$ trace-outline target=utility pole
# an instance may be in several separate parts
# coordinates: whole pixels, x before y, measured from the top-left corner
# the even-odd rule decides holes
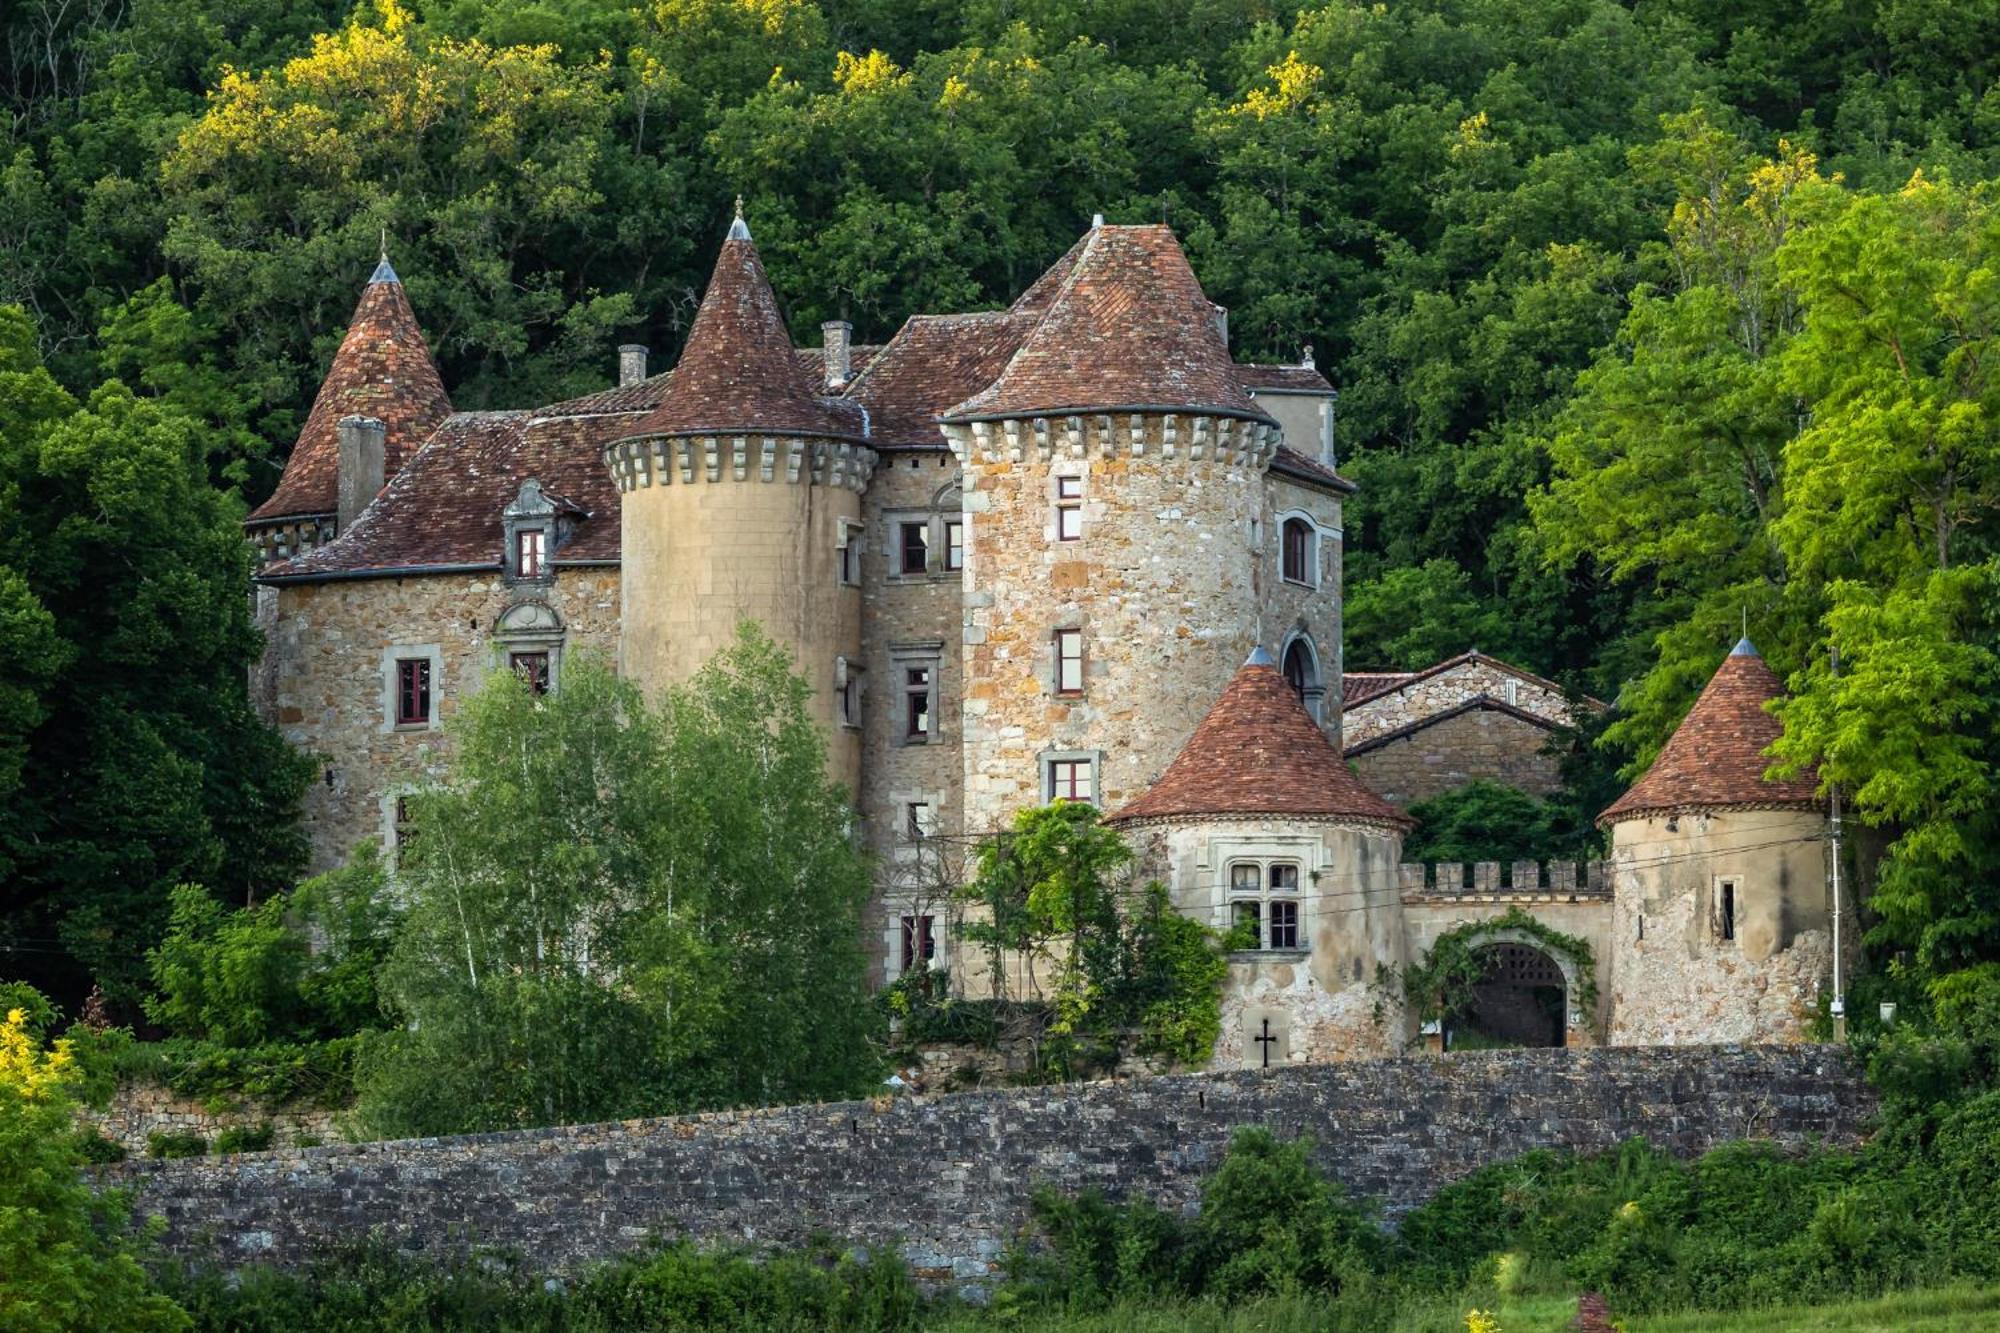
[[[1830,819],[1833,965],[1833,993],[1831,1011],[1834,1040],[1843,1044],[1848,1036],[1843,982],[1841,873],[1842,831],[1841,803],[1838,784],[1830,784]],[[1840,663],[1838,649],[1836,645],[1829,650],[1832,676],[1837,680]]]

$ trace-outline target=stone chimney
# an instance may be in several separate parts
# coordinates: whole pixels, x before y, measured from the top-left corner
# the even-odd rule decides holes
[[[825,379],[828,385],[836,387],[845,385],[851,376],[852,323],[841,320],[831,320],[822,323],[823,356]]]
[[[619,372],[618,383],[621,387],[643,382],[647,377],[648,349],[645,345],[628,344],[619,346]]]
[[[386,448],[386,425],[382,420],[351,414],[340,419],[337,427],[338,447],[337,502],[336,532],[343,534],[385,485]]]

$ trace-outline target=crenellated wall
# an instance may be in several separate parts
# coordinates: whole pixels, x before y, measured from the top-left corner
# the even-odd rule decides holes
[[[570,1270],[665,1236],[792,1247],[820,1234],[846,1245],[897,1246],[925,1280],[976,1285],[993,1279],[1040,1186],[1151,1198],[1173,1210],[1190,1206],[1236,1130],[1253,1125],[1312,1139],[1315,1162],[1355,1194],[1380,1201],[1391,1220],[1474,1169],[1542,1147],[1599,1152],[1635,1136],[1685,1156],[1736,1138],[1852,1142],[1875,1104],[1857,1069],[1833,1047],[1542,1050],[1144,1078],[1114,1082],[821,1105],[453,1138],[338,1146],[206,1160],[128,1162],[99,1173],[103,1184],[132,1189],[136,1216],[162,1216],[170,1250],[224,1264],[301,1261],[324,1243],[376,1234],[407,1251],[451,1251],[475,1243],[517,1252],[538,1269]]]

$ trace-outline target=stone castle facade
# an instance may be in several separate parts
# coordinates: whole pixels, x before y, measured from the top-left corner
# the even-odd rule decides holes
[[[1419,1036],[1382,983],[1444,934],[1516,909],[1590,944],[1590,958],[1554,957],[1518,929],[1492,930],[1494,1022],[1531,1044],[1799,1039],[1818,1007],[1830,960],[1823,850],[1812,784],[1763,781],[1776,677],[1740,647],[1647,778],[1606,814],[1615,847],[1610,868],[1403,866],[1404,807],[1483,776],[1545,795],[1558,781],[1542,742],[1572,717],[1555,685],[1474,651],[1417,673],[1344,673],[1341,650],[1342,504],[1355,488],[1334,465],[1334,389],[1311,365],[1236,364],[1225,325],[1165,226],[1094,226],[1006,310],[914,317],[882,346],[856,345],[846,324],[824,325],[819,349],[794,347],[746,224],[737,218],[675,368],[648,376],[644,348],[622,348],[619,384],[587,397],[524,411],[456,413],[386,257],[369,283],[276,492],[246,524],[261,559],[256,596],[268,643],[253,693],[286,736],[324,761],[309,808],[316,865],[332,866],[365,838],[393,849],[406,830],[401,794],[442,770],[453,711],[494,670],[559,689],[566,656],[595,650],[648,688],[686,678],[751,617],[795,656],[879,870],[877,980],[944,961],[951,848],[1053,798],[1093,801],[1124,831],[1184,912],[1257,939],[1232,957],[1219,1061],[1258,1064],[1394,1053]]]

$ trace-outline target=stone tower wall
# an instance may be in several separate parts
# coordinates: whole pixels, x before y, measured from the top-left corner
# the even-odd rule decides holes
[[[1264,1048],[1256,1042],[1269,1025],[1271,1064],[1361,1059],[1400,1054],[1406,1033],[1402,1016],[1376,983],[1383,968],[1406,963],[1406,926],[1397,870],[1402,837],[1387,828],[1299,818],[1236,818],[1150,822],[1124,830],[1135,849],[1139,883],[1156,878],[1167,884],[1179,911],[1221,932],[1230,926],[1229,866],[1236,860],[1290,860],[1301,867],[1301,937],[1307,947],[1294,952],[1248,951],[1232,954],[1222,993],[1222,1024],[1213,1059],[1217,1068],[1262,1067]]]
[[[1280,474],[1267,474],[1264,481],[1264,518],[1259,531],[1261,643],[1282,666],[1286,647],[1296,633],[1308,638],[1318,665],[1320,694],[1316,702],[1320,724],[1336,748],[1340,748],[1343,729],[1341,689],[1343,622],[1343,510],[1341,497],[1328,489],[1302,484]],[[1319,530],[1316,579],[1307,586],[1282,578],[1282,527],[1284,515],[1302,513],[1310,517]]]
[[[1824,818],[1817,811],[1793,809],[1681,814],[1670,831],[1665,815],[1625,820],[1613,826],[1614,904],[1610,1041],[1615,1044],[1805,1041],[1831,976],[1831,944]],[[1726,878],[1737,881],[1734,939],[1720,939],[1717,886]]]
[[[860,499],[875,458],[866,448],[830,441],[774,436],[709,436],[626,441],[613,446],[607,456],[621,493],[622,608],[619,658],[623,673],[650,692],[689,677],[732,640],[739,621],[754,620],[795,657],[797,668],[813,688],[811,709],[829,737],[829,771],[852,789],[857,785],[859,745],[855,735],[841,725],[834,683],[837,660],[860,657],[861,593],[839,582],[839,548],[860,517]]]
[[[1043,798],[1043,758],[1053,753],[1095,758],[1100,807],[1115,811],[1157,780],[1258,639],[1265,469],[1277,431],[1260,423],[1208,417],[1122,414],[950,425],[946,433],[963,466],[966,537],[963,736],[967,832],[992,830]],[[1086,645],[1086,686],[1081,698],[1059,698],[1054,687],[1054,634],[1060,628],[1080,628]],[[1056,540],[1057,477],[1082,476],[1082,537],[1074,543]]]

